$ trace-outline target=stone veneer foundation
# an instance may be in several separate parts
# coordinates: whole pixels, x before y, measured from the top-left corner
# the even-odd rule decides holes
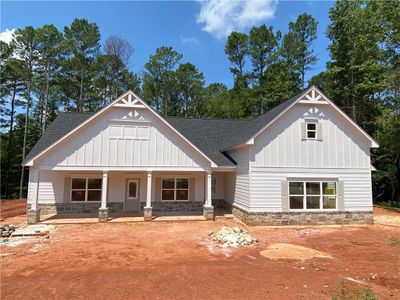
[[[292,225],[331,225],[354,224],[373,224],[373,215],[372,211],[352,211],[330,212],[252,212],[248,212],[237,207],[233,207],[232,210],[233,215],[240,220],[248,225],[269,225],[273,226]]]
[[[98,214],[101,203],[95,202],[97,203],[66,203],[44,204],[38,204],[38,208],[40,209],[40,215],[49,215],[56,214],[63,215],[82,214],[89,213]],[[109,213],[123,212],[123,202],[111,202],[107,204]],[[28,211],[30,208],[30,204],[28,204]]]
[[[66,203],[44,204],[38,204],[38,208],[40,209],[40,215],[49,215],[56,214],[61,215],[84,214],[88,213],[99,214],[99,209],[101,204],[97,202],[95,203],[86,202],[84,203]],[[159,201],[155,202],[152,202],[152,213],[165,212],[188,212],[195,213],[193,212],[203,213],[203,202],[199,201]],[[108,202],[107,204],[109,213],[118,213],[123,212],[123,202]],[[140,202],[140,210],[144,212],[145,202]],[[30,204],[28,204],[28,211],[30,208]]]
[[[201,201],[155,201],[157,202],[152,202],[152,211],[153,213],[164,212],[200,212],[200,214],[203,210],[203,202]],[[146,204],[145,202],[141,202],[140,209],[143,211]]]

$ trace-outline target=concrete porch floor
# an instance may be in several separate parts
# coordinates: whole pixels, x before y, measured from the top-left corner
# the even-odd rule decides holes
[[[81,214],[79,215],[49,215],[41,216],[40,223],[45,224],[81,224],[98,223],[98,214]],[[178,213],[165,213],[165,214],[153,216],[152,222],[175,222],[198,221],[206,221],[203,215],[195,214],[187,214],[183,215]],[[136,213],[129,213],[111,214],[107,223],[141,222],[144,222],[143,212],[138,212]],[[217,210],[215,213],[215,219],[232,219],[235,217],[230,213],[223,211]]]

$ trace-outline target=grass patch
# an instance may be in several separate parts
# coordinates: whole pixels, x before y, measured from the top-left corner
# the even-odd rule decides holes
[[[400,212],[400,202],[392,202],[386,201],[388,202],[382,202],[374,203],[374,205],[379,207],[391,209],[395,211]]]
[[[390,243],[389,241],[388,245],[393,247],[400,246],[400,240],[395,237],[391,237],[393,238],[390,238]]]
[[[333,300],[377,300],[379,299],[377,295],[375,294],[370,286],[354,290],[350,290],[346,282],[342,281],[342,282],[339,287],[337,292],[333,294],[332,299]]]

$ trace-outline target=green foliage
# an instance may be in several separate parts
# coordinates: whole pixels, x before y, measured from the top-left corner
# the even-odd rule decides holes
[[[362,288],[360,288],[354,291],[351,291],[346,283],[347,282],[342,281],[338,291],[332,296],[332,300],[377,300],[379,299],[377,295],[375,294],[370,286]]]
[[[400,137],[400,119],[398,114],[393,113],[393,110],[389,108],[385,108],[377,119],[375,126],[376,126],[376,137],[380,147],[373,151],[372,164],[376,167],[376,171],[372,173],[374,190],[374,197],[377,202],[384,201],[394,202],[392,205],[400,204]]]
[[[289,32],[284,36],[283,41],[281,54],[284,57],[288,64],[292,66],[294,71],[299,74],[301,79],[300,86],[303,90],[305,83],[304,78],[307,70],[309,70],[311,65],[315,64],[317,57],[313,54],[313,50],[311,47],[312,43],[317,37],[317,28],[318,22],[311,15],[304,13],[297,18],[296,22],[289,22]]]
[[[232,32],[229,36],[226,43],[225,48],[225,52],[232,65],[230,69],[236,78],[243,78],[245,75],[244,71],[245,63],[246,58],[248,54],[249,42],[248,36],[245,34],[237,32]]]
[[[109,102],[113,91],[112,99],[129,89],[140,94],[140,78],[135,74],[129,71],[127,67],[130,46],[114,37],[111,49],[117,51],[104,54],[105,60],[100,52],[100,35],[97,25],[82,19],[75,19],[70,27],[66,27],[63,34],[53,25],[46,25],[36,29],[30,26],[16,30],[11,44],[0,42],[0,50],[1,60],[0,64],[1,118],[1,127],[5,131],[1,133],[1,198],[18,197],[20,177],[22,179],[22,194],[26,194],[27,173],[21,171],[21,163],[23,158],[37,141],[45,127],[54,120],[60,110],[80,110],[95,111]],[[105,89],[109,93],[102,93]]]
[[[399,122],[399,86],[400,78],[399,63],[400,59],[399,26],[396,16],[400,16],[400,6],[398,1],[338,1],[330,12],[331,23],[328,27],[327,35],[331,42],[329,48],[332,60],[327,64],[327,70],[315,77],[310,81],[322,88],[331,99],[378,141],[380,147],[372,151],[372,163],[377,170],[372,172],[374,200],[399,202],[400,167]]]
[[[159,111],[167,116],[174,108],[174,104],[172,104],[177,98],[177,84],[175,71],[183,55],[177,52],[171,47],[162,47],[157,49],[155,54],[150,56],[149,61],[145,65],[145,70],[143,76],[143,94],[146,100]]]
[[[97,65],[95,62],[100,48],[100,35],[98,27],[95,23],[90,23],[85,19],[74,19],[70,27],[65,26],[64,31],[65,40],[64,45],[67,54],[62,66],[62,72],[66,72],[65,81],[67,86],[63,86],[66,97],[76,100],[76,109],[80,112],[87,110],[96,110],[100,106],[96,103],[97,97],[96,92],[90,82],[93,81],[98,70]]]
[[[391,236],[390,241],[388,244],[389,246],[394,247],[399,247],[400,245],[400,240],[396,237],[392,237]]]
[[[204,85],[205,81],[203,73],[199,72],[196,66],[190,63],[184,63],[179,66],[175,73],[177,84],[178,92],[177,99],[174,104],[175,104],[174,111],[174,115],[178,116],[191,117],[198,117],[202,115],[203,97]]]

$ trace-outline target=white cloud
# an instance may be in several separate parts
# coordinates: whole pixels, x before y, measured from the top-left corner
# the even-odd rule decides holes
[[[206,0],[200,2],[200,12],[197,18],[198,23],[204,24],[202,28],[203,30],[220,38],[226,37],[233,31],[237,31],[249,28],[273,17],[275,13],[277,4],[277,0],[249,0],[245,1],[241,0]]]
[[[181,37],[181,41],[183,44],[187,44],[200,45],[200,41],[197,38],[193,37]]]
[[[14,33],[16,29],[10,29],[12,30],[6,29],[5,31],[1,32],[0,33],[0,41],[7,42],[5,43],[10,43],[12,39],[13,35],[13,33]]]

